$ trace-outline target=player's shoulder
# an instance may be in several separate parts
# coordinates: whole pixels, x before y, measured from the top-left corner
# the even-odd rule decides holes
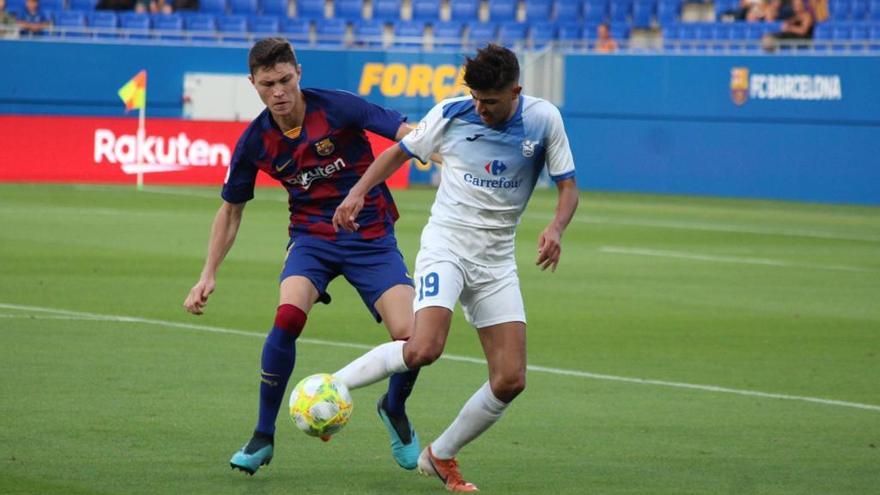
[[[529,118],[540,119],[551,119],[560,118],[561,114],[558,108],[553,103],[541,98],[528,95],[523,95],[522,98],[523,110],[523,114]]]
[[[442,117],[448,119],[452,119],[466,115],[472,112],[474,108],[473,99],[469,96],[461,96],[444,99],[435,106],[435,108]]]

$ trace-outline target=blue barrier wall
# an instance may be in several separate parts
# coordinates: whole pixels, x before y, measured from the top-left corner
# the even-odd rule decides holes
[[[880,57],[755,56],[569,56],[566,61],[565,120],[579,168],[579,180],[587,189],[772,198],[809,201],[880,204],[880,97],[877,93],[880,80]],[[783,86],[768,86],[768,75]],[[820,88],[810,84],[818,74]]]
[[[880,75],[880,57],[764,56],[605,56],[571,55],[566,57],[565,101],[562,109],[577,164],[579,184],[588,189],[771,198],[826,202],[880,204],[880,97],[876,93]],[[245,73],[247,50],[236,48],[156,46],[0,41],[0,113],[106,115],[124,114],[116,90],[143,67],[149,72],[148,116],[181,117],[184,72]],[[418,120],[438,99],[454,91],[454,77],[438,68],[460,65],[461,55],[340,51],[301,51],[297,54],[304,68],[303,86],[342,88],[361,93],[374,102],[394,107]],[[776,99],[770,79],[791,86]],[[364,85],[368,64],[377,69],[373,83]],[[400,78],[421,79],[424,84],[414,86]]]

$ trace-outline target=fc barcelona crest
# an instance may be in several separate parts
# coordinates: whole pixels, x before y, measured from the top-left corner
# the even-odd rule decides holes
[[[730,83],[731,97],[733,101],[736,105],[740,105],[744,104],[748,97],[749,81],[749,68],[736,67],[731,70],[731,79]]]
[[[326,137],[314,143],[315,150],[318,155],[323,156],[327,156],[332,154],[335,150],[335,145],[331,137]]]

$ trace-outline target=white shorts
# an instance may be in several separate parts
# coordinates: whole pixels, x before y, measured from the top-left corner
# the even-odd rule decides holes
[[[422,232],[421,247],[416,260],[414,279],[416,287],[414,310],[437,306],[454,311],[456,301],[460,302],[466,319],[473,327],[480,328],[507,322],[526,322],[525,313],[512,246],[514,238],[505,236],[500,245],[492,240],[499,233],[445,227],[429,223]],[[483,250],[473,251],[478,255],[471,255],[462,247],[473,246],[483,240]],[[499,259],[493,255],[480,257],[479,253],[509,252],[509,256]],[[500,264],[487,264],[487,260],[501,262]]]

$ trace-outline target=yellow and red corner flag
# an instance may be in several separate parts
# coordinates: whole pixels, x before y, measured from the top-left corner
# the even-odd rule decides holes
[[[126,106],[126,111],[137,109],[145,108],[147,75],[146,70],[142,70],[136,75],[121,88],[119,89],[118,94]]]

